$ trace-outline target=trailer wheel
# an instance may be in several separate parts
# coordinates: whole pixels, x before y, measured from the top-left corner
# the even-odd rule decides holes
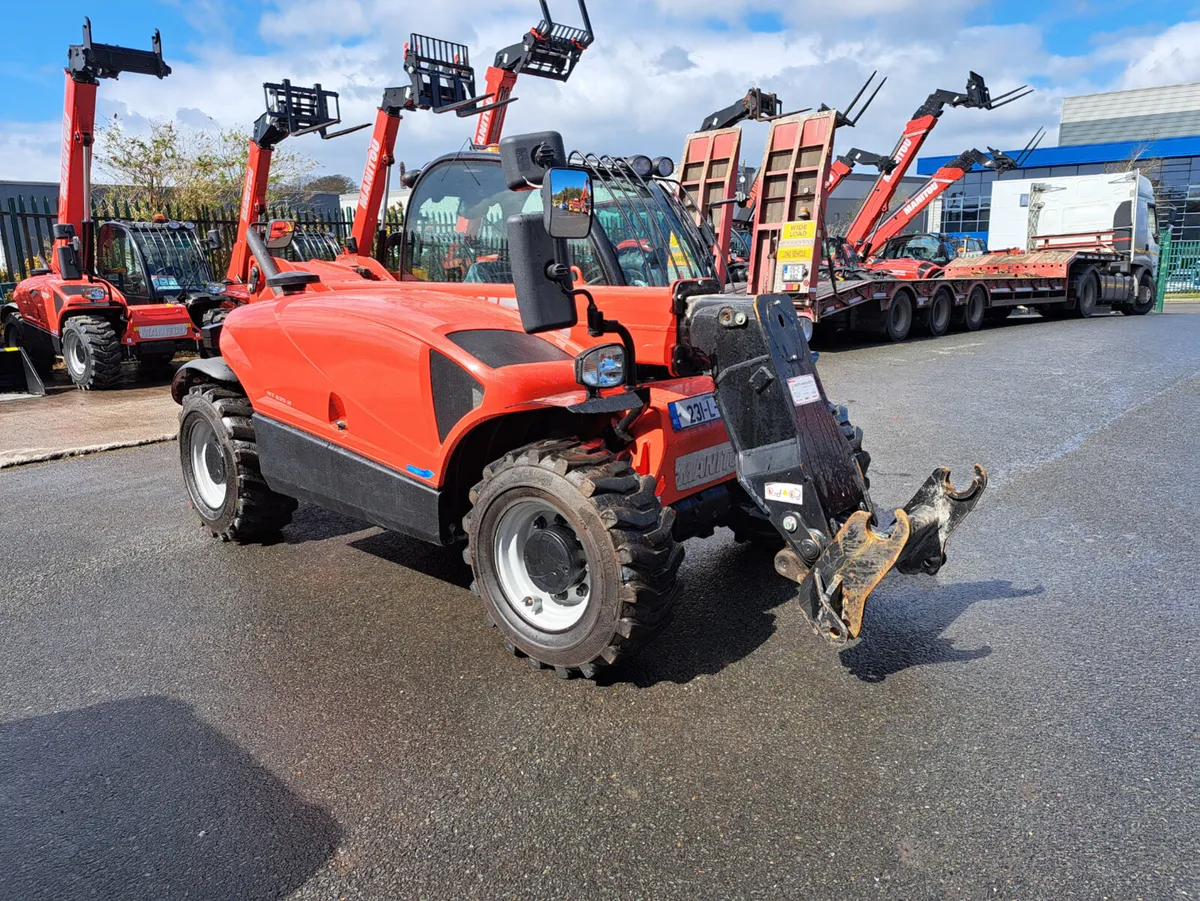
[[[245,396],[231,390],[211,385],[196,385],[183,401],[178,442],[185,483],[191,504],[210,533],[224,540],[253,541],[273,538],[289,523],[298,501],[270,490],[261,474],[252,421],[252,407]]]
[[[932,337],[941,337],[949,330],[953,309],[953,297],[948,288],[939,288],[935,293],[926,314],[927,330]]]
[[[913,313],[913,307],[911,299],[906,291],[901,291],[894,296],[885,315],[885,335],[893,342],[902,342],[907,338],[912,325]]]
[[[1121,312],[1127,315],[1145,315],[1151,311],[1155,305],[1157,298],[1156,282],[1148,271],[1143,271],[1140,275],[1134,300],[1121,307]]]
[[[100,317],[87,315],[80,315],[69,318],[63,327],[62,338],[62,353],[67,373],[73,383],[82,390],[89,390],[109,387],[119,379],[121,368],[122,348],[116,331],[110,322]]]
[[[1075,314],[1080,318],[1091,318],[1095,313],[1099,295],[1099,278],[1094,268],[1088,268],[1080,276],[1076,283],[1076,295]]]
[[[616,459],[601,443],[567,439],[537,442],[511,452],[485,468],[482,480],[470,492],[472,507],[463,520],[469,541],[464,556],[474,573],[472,588],[482,599],[488,621],[501,630],[511,651],[527,658],[536,670],[549,666],[563,679],[578,674],[592,678],[601,666],[614,663],[638,649],[668,621],[675,600],[677,575],[684,549],[672,539],[674,511],[660,506],[653,477],[639,476],[627,462]]]
[[[971,292],[959,316],[959,323],[966,331],[975,331],[981,327],[985,318],[987,303],[987,292],[983,286],[976,286]]]

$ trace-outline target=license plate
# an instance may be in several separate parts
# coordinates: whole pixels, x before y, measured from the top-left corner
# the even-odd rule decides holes
[[[168,338],[185,337],[188,333],[188,326],[185,324],[171,324],[165,325],[140,326],[137,330],[139,337],[144,338]]]
[[[713,394],[706,394],[669,403],[669,413],[674,431],[679,431],[722,419]]]
[[[737,455],[729,441],[719,445],[679,457],[675,460],[675,480],[676,490],[680,492],[727,477],[735,472]]]

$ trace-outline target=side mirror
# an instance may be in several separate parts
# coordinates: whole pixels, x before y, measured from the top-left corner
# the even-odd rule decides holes
[[[204,240],[203,245],[206,250],[213,251],[219,250],[221,246],[221,240],[219,231],[215,228],[208,231]]]
[[[549,170],[542,185],[544,228],[552,239],[579,239],[587,237],[591,229],[593,218],[592,182],[589,174],[585,170],[570,168],[554,168]]]
[[[267,249],[271,251],[283,250],[291,245],[295,232],[295,223],[290,220],[277,219],[270,221],[267,225],[267,232],[264,242]]]
[[[514,285],[523,328],[529,334],[573,327],[578,321],[576,302],[569,292],[573,286],[570,270],[559,258],[565,259],[565,248],[549,234],[544,224],[542,214],[531,213],[511,216],[506,222]]]

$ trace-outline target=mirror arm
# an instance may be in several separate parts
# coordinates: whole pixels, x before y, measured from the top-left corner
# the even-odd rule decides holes
[[[625,387],[632,389],[637,386],[635,345],[631,333],[620,321],[605,319],[602,312],[597,306],[591,293],[584,289],[568,289],[564,287],[564,291],[573,298],[584,297],[588,300],[587,317],[587,332],[592,337],[600,337],[606,334],[615,334],[620,336],[625,353]]]

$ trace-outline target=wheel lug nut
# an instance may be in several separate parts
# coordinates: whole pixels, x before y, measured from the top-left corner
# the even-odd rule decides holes
[[[532,607],[534,600],[533,596],[528,596],[523,599],[523,604],[528,607]]]

